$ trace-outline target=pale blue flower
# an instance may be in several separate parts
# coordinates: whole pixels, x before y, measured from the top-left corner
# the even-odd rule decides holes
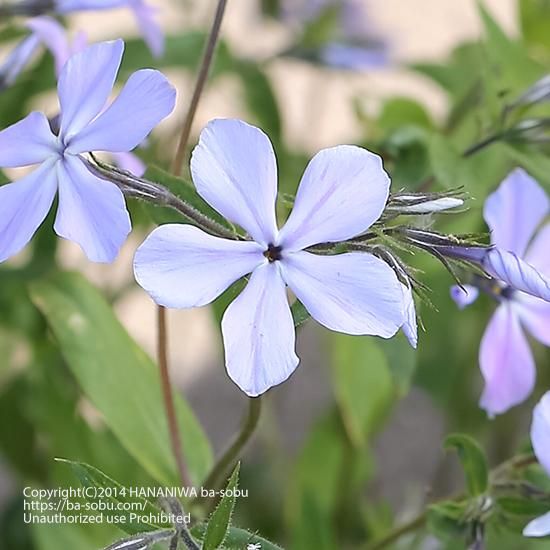
[[[550,475],[550,392],[546,392],[534,409],[531,427],[531,440],[534,452],[538,461],[549,477]],[[542,537],[550,535],[550,511],[545,514],[529,522],[523,531],[524,536],[531,537]]]
[[[494,279],[476,278],[476,288],[493,297],[499,304],[482,338],[479,356],[480,367],[485,381],[485,386],[480,404],[491,416],[502,413],[525,400],[531,393],[535,384],[536,374],[535,363],[524,330],[545,345],[550,345],[550,256],[550,224],[543,222],[550,212],[550,201],[541,186],[523,170],[517,169],[506,178],[495,192],[488,197],[484,209],[484,217],[491,230],[491,240],[495,248],[459,251],[464,260],[479,254],[479,263]],[[461,308],[473,302],[478,295],[469,286],[466,292],[455,286],[450,292]]]
[[[16,167],[40,164],[34,171],[17,181],[0,187],[0,261],[4,261],[21,250],[30,240],[52,206],[55,195],[59,191],[59,203],[54,229],[58,235],[78,243],[91,261],[110,262],[115,258],[131,227],[123,195],[116,185],[91,174],[80,155],[91,151],[128,152],[140,144],[153,128],[174,109],[175,91],[160,72],[153,70],[141,70],[132,74],[115,100],[105,109],[119,68],[124,48],[122,40],[93,45],[71,57],[61,70],[57,89],[60,103],[59,134],[53,132],[45,115],[35,111],[24,119],[0,132],[0,167]]]
[[[214,120],[204,129],[191,161],[191,171],[198,193],[214,208],[230,221],[242,227],[253,240],[230,240],[212,236],[191,225],[167,224],[155,229],[137,250],[134,265],[136,280],[160,305],[179,308],[199,307],[210,303],[241,277],[251,274],[246,287],[226,310],[222,322],[226,366],[229,376],[247,395],[256,396],[287,379],[297,367],[299,360],[295,353],[295,331],[286,291],[287,285],[316,320],[329,329],[356,335],[376,335],[386,338],[392,337],[405,321],[403,289],[392,268],[382,260],[368,253],[354,252],[335,255],[320,255],[304,250],[316,244],[346,240],[364,232],[381,216],[388,197],[390,181],[377,155],[356,146],[341,146],[321,151],[310,162],[302,178],[292,212],[282,229],[278,229],[275,216],[277,189],[277,166],[272,146],[267,136],[258,129],[238,120]]]

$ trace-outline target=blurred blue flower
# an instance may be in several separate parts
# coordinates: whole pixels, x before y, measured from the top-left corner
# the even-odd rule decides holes
[[[536,458],[547,474],[550,476],[550,392],[546,392],[543,396],[533,410],[533,415],[530,434],[533,448]],[[531,521],[523,530],[523,534],[528,537],[542,537],[550,535],[550,512]]]
[[[539,227],[550,212],[550,201],[541,186],[523,170],[517,168],[504,180],[496,191],[488,197],[484,209],[484,217],[491,230],[492,249],[477,249],[480,264],[494,279],[476,278],[476,287],[493,297],[499,304],[482,338],[479,356],[480,366],[485,382],[485,386],[480,404],[491,416],[502,413],[525,400],[531,393],[535,384],[536,372],[534,360],[523,329],[527,330],[534,338],[550,347],[550,286],[548,278],[550,274],[550,223]],[[461,308],[473,302],[478,294],[467,289],[468,295],[460,287],[453,287],[450,293]],[[468,252],[463,250],[461,259],[467,259]]]
[[[275,210],[277,191],[277,164],[271,143],[263,131],[237,120],[214,120],[204,129],[191,159],[191,171],[198,193],[214,208],[229,220],[245,229],[253,240],[231,240],[212,236],[191,225],[167,224],[154,230],[136,252],[134,267],[136,279],[158,304],[169,307],[186,308],[203,306],[213,301],[238,279],[251,273],[247,286],[226,310],[222,322],[226,367],[230,377],[248,396],[256,396],[287,379],[297,367],[299,360],[295,353],[295,330],[286,292],[287,285],[317,321],[329,329],[350,334],[392,337],[404,322],[404,300],[402,286],[392,268],[384,261],[369,253],[353,252],[334,255],[319,255],[304,250],[316,244],[346,240],[366,231],[382,215],[389,193],[390,181],[377,155],[356,146],[342,146],[320,151],[310,162],[302,178],[290,216],[281,231],[277,228]]]
[[[40,39],[32,33],[20,41],[10,53],[0,66],[0,90],[12,85],[16,80],[19,75],[31,60],[40,45]]]
[[[50,13],[62,15],[79,11],[87,11],[104,10],[122,7],[129,7],[135,18],[146,43],[154,56],[159,57],[164,53],[164,34],[156,18],[158,11],[156,7],[150,5],[144,0],[16,0],[3,6],[7,12],[16,15],[28,15],[32,16]]]
[[[0,167],[18,167],[39,164],[36,169],[16,182],[0,187],[0,261],[4,261],[21,250],[30,240],[52,206],[55,195],[59,191],[59,203],[54,229],[58,235],[78,243],[91,261],[108,262],[114,260],[131,227],[123,195],[115,185],[89,172],[80,154],[91,151],[128,152],[141,143],[153,128],[172,111],[175,103],[175,91],[160,72],[153,70],[141,70],[132,74],[116,99],[105,108],[119,69],[124,48],[122,40],[93,45],[71,57],[61,70],[58,85],[60,107],[59,132],[54,132],[44,114],[35,111],[24,119],[0,132]]]
[[[388,44],[376,35],[369,20],[365,1],[357,0],[312,0],[298,1],[292,0],[283,4],[283,14],[288,19],[301,21],[303,25],[307,26],[326,15],[336,13],[334,30],[326,42],[319,45],[318,52],[319,61],[333,67],[354,70],[360,70],[388,66],[390,59]]]

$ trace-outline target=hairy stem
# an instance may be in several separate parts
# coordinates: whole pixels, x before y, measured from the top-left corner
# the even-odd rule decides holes
[[[253,434],[259,422],[261,411],[261,397],[248,398],[248,410],[241,429],[236,436],[234,440],[227,449],[220,457],[212,469],[204,483],[204,487],[211,489],[217,488],[219,483],[228,475],[229,471],[240,456],[243,450]]]
[[[185,153],[193,123],[200,99],[206,83],[219,37],[220,30],[227,2],[227,0],[219,0],[214,19],[205,49],[194,90],[186,117],[183,124],[177,149],[172,166],[172,173],[177,176],[181,175]]]
[[[167,347],[168,349],[168,329],[166,321],[166,312],[163,306],[158,306],[157,325],[158,344],[157,349],[159,370],[161,379],[166,414],[168,422],[172,447],[182,482],[189,486],[189,478],[183,457],[180,434],[174,407],[172,387],[169,373]],[[191,102],[183,124],[179,144],[172,165],[172,172],[176,177],[182,174],[183,160],[193,122],[201,95],[207,79],[219,35],[227,0],[219,0],[217,7],[213,25],[210,32],[205,52],[203,56]]]

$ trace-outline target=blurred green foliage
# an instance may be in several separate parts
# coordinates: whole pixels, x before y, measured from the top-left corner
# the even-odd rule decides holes
[[[446,550],[467,548],[483,524],[487,550],[550,549],[550,542],[525,540],[519,533],[528,520],[548,509],[546,502],[510,495],[494,495],[489,469],[517,452],[517,442],[527,442],[526,415],[550,380],[547,349],[535,348],[539,365],[539,386],[528,403],[491,422],[477,407],[481,384],[476,358],[480,338],[493,306],[484,299],[459,314],[449,296],[450,276],[431,258],[418,255],[407,259],[420,272],[437,310],[424,305],[420,311],[423,327],[418,351],[413,351],[401,334],[391,341],[336,335],[324,338],[331,377],[332,405],[318,417],[294,458],[271,448],[261,472],[243,462],[240,487],[255,487],[251,499],[222,500],[213,516],[215,523],[201,523],[192,530],[211,549],[224,540],[224,548],[242,548],[258,542],[263,550],[279,547],[258,536],[257,530],[289,549],[359,548],[383,537],[396,521],[388,505],[371,490],[373,480],[385,467],[374,460],[373,440],[385,427],[398,402],[415,386],[430,396],[448,431],[468,432],[448,438],[445,445],[458,450],[470,495],[431,505],[425,526]],[[125,486],[176,485],[177,480],[153,361],[131,339],[112,312],[113,297],[106,297],[80,274],[63,272],[59,264],[51,214],[38,232],[22,261],[0,266],[0,454],[17,487],[94,486],[116,483]],[[463,186],[473,199],[468,213],[440,218],[441,230],[452,233],[486,231],[480,214],[484,200],[512,167],[522,166],[550,190],[550,150],[546,142],[510,132],[520,120],[550,117],[550,101],[511,110],[506,108],[548,71],[550,60],[550,2],[546,0],[519,0],[520,36],[510,38],[480,4],[479,16],[484,28],[482,39],[460,45],[442,63],[414,63],[408,68],[438,86],[447,96],[450,110],[444,121],[434,121],[427,106],[402,94],[386,100],[376,118],[361,112],[361,97],[354,103],[362,130],[361,144],[381,154],[396,189],[445,189]],[[293,193],[310,154],[286,143],[283,111],[268,70],[270,62],[240,58],[227,42],[221,42],[211,74],[211,83],[227,75],[238,81],[248,119],[268,133],[277,151],[283,193]],[[15,495],[0,516],[0,547],[15,550],[96,549],[136,530],[128,526],[22,525],[23,500]],[[141,40],[127,40],[121,79],[144,65],[195,72],[205,43],[205,32],[194,31],[168,37],[165,57],[155,61]],[[37,96],[56,88],[51,57],[43,53],[15,84],[0,94],[0,127],[6,127],[29,113]],[[209,441],[183,397],[176,401],[185,441],[185,456],[195,484],[205,479],[213,461]],[[171,187],[202,211],[216,218],[187,181],[173,178],[153,163],[168,167],[164,143],[152,137],[150,146],[141,153],[149,164],[148,178]],[[131,205],[136,232],[143,231],[154,222],[178,221],[176,213],[136,203]],[[327,10],[296,39],[311,48],[322,45],[334,23],[334,12]],[[241,280],[216,301],[212,309],[217,320],[242,286]],[[404,540],[400,548],[422,548],[426,530]],[[18,28],[7,24],[0,32],[2,45],[20,35]],[[95,425],[81,410],[89,401],[101,417]],[[498,133],[503,136],[488,146],[469,154],[469,148]],[[536,466],[526,472],[539,486],[546,481]],[[293,312],[297,326],[308,318],[298,303]],[[278,13],[278,2],[263,2],[271,15]],[[234,505],[236,519],[247,531],[232,526]],[[57,456],[68,460],[70,464],[54,461]],[[237,487],[236,473],[229,486]]]

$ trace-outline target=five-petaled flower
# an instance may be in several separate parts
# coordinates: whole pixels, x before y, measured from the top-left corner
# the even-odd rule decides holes
[[[525,400],[532,392],[536,377],[535,363],[523,329],[527,330],[534,338],[550,347],[550,303],[520,290],[499,280],[478,278],[475,286],[466,286],[467,293],[455,286],[450,292],[461,308],[475,301],[479,290],[486,292],[499,303],[482,339],[479,355],[480,366],[485,382],[485,386],[480,404],[491,416],[502,413]],[[534,179],[521,169],[516,169],[503,181],[498,189],[487,199],[484,209],[484,217],[491,230],[491,239],[496,248],[491,254],[498,258],[500,272],[512,275],[506,280],[525,279],[528,283],[538,271],[544,276],[550,276],[550,223],[540,226],[550,212],[550,202],[544,191]]]
[[[550,392],[546,392],[534,409],[530,433],[533,450],[538,461],[549,477],[550,475]],[[530,537],[541,537],[550,535],[550,511],[533,520],[527,525],[523,531],[524,535]]]
[[[4,261],[21,250],[29,241],[50,210],[55,194],[59,190],[59,203],[54,229],[58,235],[78,243],[91,261],[110,262],[116,257],[131,228],[129,217],[121,191],[112,183],[99,178],[90,172],[80,154],[92,151],[125,152],[134,149],[164,117],[172,111],[175,103],[175,90],[159,71],[146,69],[132,74],[114,101],[105,108],[119,69],[124,47],[122,40],[93,45],[71,57],[64,66],[59,77],[58,90],[61,113],[59,119],[59,134],[53,132],[45,115],[35,111],[21,121],[0,132],[0,167],[18,167],[41,163],[34,171],[17,181],[0,187],[0,261]]]
[[[315,244],[343,241],[363,233],[379,218],[386,204],[391,183],[377,155],[356,146],[341,146],[320,151],[307,166],[298,190],[293,210],[283,228],[279,230],[276,223],[277,167],[272,145],[263,131],[237,120],[214,120],[204,129],[191,161],[191,171],[198,193],[214,208],[228,219],[245,229],[252,240],[231,240],[212,236],[191,225],[168,224],[156,228],[137,250],[134,265],[136,280],[160,305],[178,308],[203,306],[213,301],[238,279],[251,273],[247,286],[226,310],[222,322],[226,364],[229,376],[247,395],[256,396],[287,379],[297,367],[299,360],[295,353],[295,330],[286,292],[287,285],[316,320],[329,329],[356,335],[377,335],[389,339],[403,324],[405,319],[403,289],[393,270],[383,261],[369,253],[355,252],[322,256],[305,250]]]

